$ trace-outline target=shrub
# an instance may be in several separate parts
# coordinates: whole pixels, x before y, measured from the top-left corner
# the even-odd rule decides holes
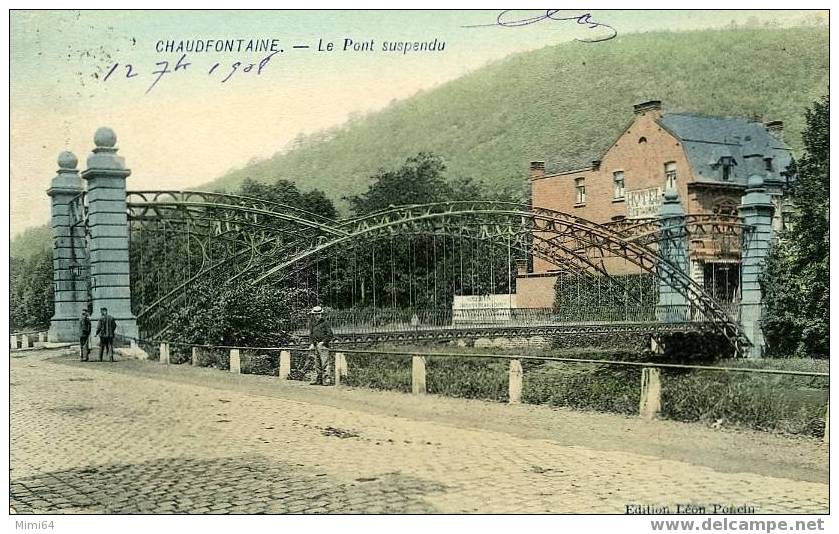
[[[662,390],[663,416],[669,419],[710,423],[795,434],[821,436],[824,430],[824,418],[827,402],[828,382],[826,378],[818,377],[707,371],[685,372],[666,370],[662,376]],[[723,361],[724,366],[758,368],[762,367],[783,368],[777,361],[746,361]],[[814,366],[808,360],[797,360],[787,366],[797,368],[789,370],[813,370]]]
[[[347,385],[361,387],[407,392],[411,392],[411,358],[404,356],[393,356],[374,354],[353,354],[347,356],[348,375],[344,381]]]
[[[447,396],[502,401],[508,400],[508,373],[509,365],[508,361],[495,358],[465,357],[464,358],[446,357],[429,357],[426,364],[427,378],[427,389],[429,393],[440,394]]]
[[[565,406],[580,409],[594,410],[628,414],[638,414],[638,398],[640,387],[640,371],[635,368],[619,368],[608,366],[594,366],[583,364],[550,362],[533,369],[525,369],[522,398],[524,402],[535,404],[547,404],[555,406]]]
[[[250,351],[244,351],[241,356],[241,372],[244,374],[253,374],[277,376],[279,365],[279,353],[275,351],[261,354]]]

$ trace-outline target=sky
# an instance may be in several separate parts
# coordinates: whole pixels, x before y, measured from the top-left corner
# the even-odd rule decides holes
[[[49,221],[50,205],[46,192],[57,168],[57,155],[67,149],[78,155],[81,170],[93,146],[93,134],[100,125],[114,128],[120,151],[132,173],[127,182],[129,190],[198,188],[228,171],[287,149],[296,136],[338,126],[352,116],[377,111],[392,102],[435,87],[506,56],[575,39],[596,41],[612,34],[605,24],[619,34],[647,31],[675,31],[766,23],[789,26],[827,18],[825,13],[798,11],[592,11],[590,21],[604,25],[592,29],[573,18],[586,12],[569,10],[552,15],[566,20],[545,19],[539,11],[507,13],[498,26],[498,11],[12,11],[10,29],[10,236]],[[157,50],[168,42],[242,40],[242,47],[251,39],[271,42],[283,52],[257,51],[183,52]],[[445,43],[444,50],[402,53],[381,51],[386,42],[434,43]],[[343,50],[347,38],[360,48]],[[511,23],[533,18],[531,25]],[[588,46],[609,46],[606,40]],[[174,70],[184,52],[183,66]]]

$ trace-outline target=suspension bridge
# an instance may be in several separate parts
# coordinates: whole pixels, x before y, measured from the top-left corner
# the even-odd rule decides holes
[[[675,191],[667,191],[659,217],[599,224],[570,214],[524,204],[494,201],[458,201],[394,207],[338,221],[291,206],[233,194],[193,191],[129,191],[125,183],[130,173],[116,147],[116,134],[100,127],[85,170],[79,172],[77,158],[67,151],[58,156],[59,170],[48,193],[53,205],[55,311],[50,330],[51,341],[75,339],[79,311],[92,305],[94,319],[100,307],[107,307],[129,337],[156,339],[169,333],[175,315],[194,306],[198,296],[231,288],[285,287],[293,297],[285,304],[301,313],[313,304],[328,306],[339,343],[373,343],[385,341],[578,336],[624,333],[661,338],[670,334],[695,332],[723,337],[738,355],[760,356],[763,344],[759,323],[761,298],[758,279],[771,235],[771,205],[758,176],[751,180],[738,216],[686,213]],[[702,242],[727,245],[739,255],[741,279],[736,301],[721,301],[719,295],[691,277],[688,258],[690,247]],[[534,258],[553,266],[550,274],[558,277],[554,308],[529,308],[517,298],[517,280],[532,270]],[[288,323],[288,333],[304,334],[303,323]],[[495,305],[475,306],[482,299]]]

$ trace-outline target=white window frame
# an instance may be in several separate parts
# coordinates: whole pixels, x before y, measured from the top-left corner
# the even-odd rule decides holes
[[[575,205],[584,205],[586,202],[586,194],[585,177],[579,177],[574,179],[575,185]]]
[[[665,191],[669,189],[676,189],[676,184],[678,177],[677,169],[675,161],[669,161],[664,163],[665,185]]]
[[[626,192],[625,175],[624,170],[617,170],[612,173],[613,181],[613,200],[624,200]],[[617,185],[619,181],[620,185],[620,194],[618,194],[618,190]]]

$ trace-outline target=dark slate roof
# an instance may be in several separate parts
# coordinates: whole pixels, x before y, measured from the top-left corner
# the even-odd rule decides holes
[[[714,117],[682,113],[666,113],[659,119],[659,123],[666,129],[681,140],[697,181],[713,183],[725,183],[722,178],[722,170],[719,164],[721,158],[728,155],[734,162],[729,182],[744,186],[750,175],[759,174],[768,182],[786,182],[785,177],[781,175],[792,161],[791,151],[787,145],[770,133],[762,124],[741,118],[721,117]],[[764,158],[772,158],[772,171],[766,171]]]
[[[686,113],[665,113],[658,122],[682,142],[697,182],[744,185],[750,175],[757,174],[763,176],[766,182],[786,183],[786,178],[781,175],[792,161],[791,151],[786,144],[774,136],[760,123],[734,117],[717,117]],[[546,173],[551,174],[590,168],[592,160],[601,159],[604,154],[593,146],[590,152],[578,154],[573,157],[549,157],[546,166]],[[722,156],[730,156],[734,162],[729,182],[722,181],[722,168],[718,165]],[[772,157],[772,171],[765,170],[765,157]]]

